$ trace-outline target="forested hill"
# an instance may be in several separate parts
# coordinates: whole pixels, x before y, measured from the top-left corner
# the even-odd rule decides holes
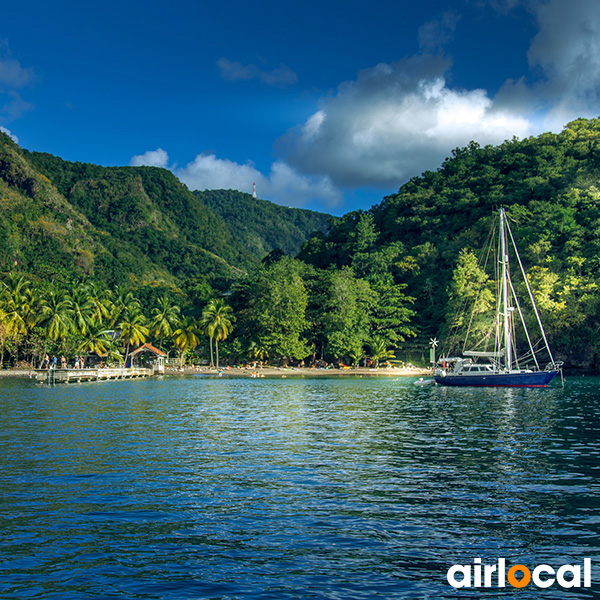
[[[223,220],[209,209],[195,196],[168,170],[151,167],[105,167],[79,162],[68,162],[49,154],[23,151],[23,155],[35,170],[47,178],[74,209],[85,215],[117,262],[125,262],[124,267],[139,275],[147,272],[144,263],[148,261],[159,270],[179,279],[198,276],[235,277],[256,263],[256,259],[233,238]],[[115,273],[114,280],[122,280],[125,273]]]
[[[281,207],[235,191],[192,192],[168,170],[150,167],[105,167],[77,162],[69,162],[53,155],[23,150],[6,135],[0,132],[0,189],[3,201],[0,210],[0,252],[0,272],[15,268],[36,275],[49,272],[55,275],[91,277],[109,285],[170,284],[200,278],[225,285],[251,271],[270,250],[279,249],[288,254],[295,254],[313,231],[326,231],[330,216],[310,211]]]
[[[208,207],[223,218],[234,238],[256,257],[260,259],[273,250],[280,250],[287,255],[296,255],[304,242],[308,240],[313,232],[327,232],[331,222],[335,222],[335,218],[327,214],[309,210],[281,206],[268,201],[254,198],[249,194],[233,190],[206,190],[193,193]]]
[[[473,144],[466,148],[455,150],[436,172],[427,172],[411,180],[370,210],[350,213],[344,216],[327,235],[314,236],[299,254],[304,261],[320,267],[352,265],[356,272],[379,271],[406,285],[406,292],[417,299],[417,318],[422,337],[441,334],[456,317],[454,313],[458,297],[473,293],[467,286],[470,264],[465,249],[481,250],[500,205],[505,207],[551,339],[561,356],[580,366],[598,368],[600,335],[600,121],[580,119],[571,123],[559,134],[548,133],[520,141],[515,139],[496,147]]]

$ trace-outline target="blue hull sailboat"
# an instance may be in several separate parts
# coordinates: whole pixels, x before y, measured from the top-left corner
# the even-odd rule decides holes
[[[500,267],[499,280],[499,290],[495,322],[495,338],[494,349],[490,351],[463,351],[460,357],[442,356],[436,363],[434,358],[434,379],[437,384],[449,386],[498,387],[546,387],[560,371],[562,363],[555,361],[550,350],[544,329],[508,223],[504,209],[500,208],[499,260]],[[509,267],[508,244],[509,239],[512,244],[537,321],[541,334],[545,350],[550,360],[545,368],[541,368],[528,331],[524,321],[521,306],[517,298],[510,276]],[[514,313],[519,315],[524,333],[529,346],[528,360],[533,362],[532,366],[521,367],[517,356],[514,338]]]

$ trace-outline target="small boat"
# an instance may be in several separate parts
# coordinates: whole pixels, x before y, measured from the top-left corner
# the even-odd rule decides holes
[[[499,244],[499,290],[494,326],[494,350],[463,350],[460,356],[442,356],[436,363],[434,346],[434,379],[437,384],[449,386],[506,387],[546,387],[561,371],[562,362],[556,362],[549,347],[545,332],[507,220],[504,208],[500,208]],[[543,342],[542,350],[546,353],[549,361],[542,369],[538,357],[539,352],[535,350],[523,318],[522,306],[516,296],[514,287],[510,277],[508,247],[509,240],[512,244],[537,321]],[[518,314],[529,349],[527,356],[524,360],[517,358],[517,349],[514,338],[514,327],[515,313]],[[530,363],[525,366],[520,365],[526,361]]]

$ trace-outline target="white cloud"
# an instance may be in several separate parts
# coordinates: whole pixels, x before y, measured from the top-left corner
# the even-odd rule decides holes
[[[225,159],[219,159],[213,154],[201,154],[185,167],[175,170],[177,177],[192,190],[219,189],[234,189],[248,193],[252,192],[253,183],[256,183],[258,197],[284,205],[300,207],[316,201],[323,203],[324,207],[336,206],[341,200],[341,193],[336,190],[327,177],[303,176],[281,161],[272,163],[269,175],[265,176],[251,163],[241,164]]]
[[[0,40],[0,118],[5,122],[9,122],[19,118],[25,113],[33,109],[34,105],[24,100],[17,91],[34,83],[36,77],[32,68],[23,68],[18,61],[12,58],[7,42]]]
[[[359,73],[356,81],[346,82],[339,86],[337,92],[324,99],[320,109],[302,125],[292,130],[279,140],[278,147],[289,164],[304,173],[329,176],[336,185],[343,187],[365,186],[396,187],[409,177],[439,166],[454,147],[467,145],[472,139],[483,144],[496,144],[514,136],[524,136],[530,134],[530,124],[527,119],[507,109],[499,109],[483,90],[452,90],[446,83],[445,74],[451,65],[448,60],[438,56],[419,55],[393,64],[383,63]]]
[[[285,65],[281,64],[278,68],[268,71],[261,70],[254,64],[245,65],[236,61],[231,61],[223,57],[218,60],[217,64],[224,79],[232,81],[257,79],[267,85],[277,87],[285,87],[297,83],[298,79],[297,74],[291,69]]]
[[[20,89],[32,83],[35,77],[33,69],[27,68],[23,68],[18,61],[8,57],[0,57],[0,90],[6,91],[8,89]]]
[[[453,39],[455,30],[460,18],[458,14],[452,11],[446,11],[435,19],[426,23],[420,27],[418,33],[420,50],[429,53],[437,52],[441,51],[444,45]]]
[[[534,68],[541,68],[545,76],[545,81],[535,87],[535,92],[544,99],[549,111],[547,122],[556,128],[564,125],[565,121],[580,116],[592,117],[600,114],[600,3],[596,0],[551,0],[546,3],[533,3],[532,8],[539,25],[539,32],[533,40],[528,53],[530,65]]]
[[[155,167],[168,168],[169,158],[168,153],[159,147],[157,150],[152,151],[148,151],[141,155],[136,155],[131,158],[130,162],[130,166],[151,166]]]
[[[11,131],[4,127],[0,125],[0,132],[2,132],[9,136],[14,142],[18,144],[18,139]]]
[[[12,121],[17,119],[34,108],[34,105],[22,99],[22,97],[16,91],[12,90],[4,94],[0,94],[0,99],[3,95],[8,101],[0,106],[0,115],[7,121]]]

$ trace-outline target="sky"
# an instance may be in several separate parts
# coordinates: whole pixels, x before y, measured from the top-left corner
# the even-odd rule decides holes
[[[251,194],[255,182],[257,196],[286,206],[303,207],[339,215],[374,205],[415,175],[439,168],[454,148],[466,146],[472,139],[485,146],[550,131],[559,132],[570,120],[600,116],[600,0],[385,0],[305,0],[298,2],[111,0],[100,2],[30,0],[4,3],[0,12],[0,128],[28,150],[48,152],[68,160],[111,166],[148,165],[168,168],[191,189],[237,189]]]

